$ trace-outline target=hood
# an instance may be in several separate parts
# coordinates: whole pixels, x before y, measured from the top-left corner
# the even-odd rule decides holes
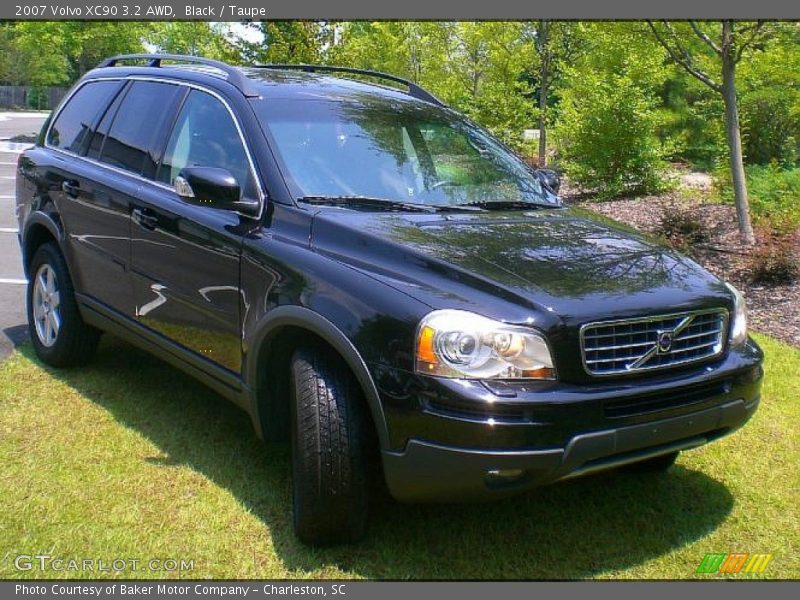
[[[556,315],[565,322],[634,316],[694,308],[732,306],[731,295],[722,282],[688,258],[666,248],[624,226],[589,211],[571,208],[477,213],[435,214],[361,212],[327,207],[316,214],[312,231],[312,247],[371,275],[435,308],[462,307],[495,317],[494,300]]]

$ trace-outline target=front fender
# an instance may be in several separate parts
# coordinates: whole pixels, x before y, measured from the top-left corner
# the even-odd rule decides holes
[[[244,363],[244,379],[251,390],[257,390],[257,374],[260,352],[267,351],[271,339],[286,327],[295,327],[307,330],[322,339],[337,351],[352,371],[360,385],[370,410],[382,450],[389,448],[389,435],[383,408],[374,382],[365,362],[353,344],[342,331],[326,318],[310,309],[299,306],[281,306],[269,311],[260,322],[251,337],[248,346],[254,350],[247,353]],[[260,412],[257,394],[252,394],[250,412],[257,430],[260,430]]]

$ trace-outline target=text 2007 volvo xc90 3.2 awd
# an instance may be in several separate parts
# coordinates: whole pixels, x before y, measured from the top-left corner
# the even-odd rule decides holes
[[[248,412],[261,438],[290,439],[295,530],[302,540],[320,545],[357,539],[365,531],[370,482],[382,477],[395,499],[411,502],[487,499],[598,470],[630,465],[640,470],[668,469],[680,452],[717,439],[744,424],[758,407],[763,353],[748,336],[742,295],[686,258],[610,221],[559,202],[555,172],[533,170],[494,138],[413,83],[388,75],[334,67],[290,66],[235,67],[199,58],[138,55],[108,59],[80,80],[45,125],[37,145],[20,156],[17,183],[17,203],[28,290],[30,332],[38,357],[54,366],[78,365],[92,356],[101,330],[118,335],[192,374]]]

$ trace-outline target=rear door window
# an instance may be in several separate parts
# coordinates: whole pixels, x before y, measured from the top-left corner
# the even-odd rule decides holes
[[[109,107],[105,112],[95,130],[91,138],[86,156],[93,159],[99,159],[102,148],[112,122],[125,96],[126,90],[121,90],[117,95]]]
[[[177,85],[166,83],[146,81],[135,81],[121,103],[108,133],[103,141],[99,159],[103,162],[116,167],[152,178],[155,174],[167,127],[171,121],[178,101],[184,89]]]
[[[74,93],[65,106],[60,112],[48,133],[47,142],[50,146],[71,152],[80,153],[97,119],[106,109],[109,103],[121,86],[122,81],[92,81],[85,84]]]

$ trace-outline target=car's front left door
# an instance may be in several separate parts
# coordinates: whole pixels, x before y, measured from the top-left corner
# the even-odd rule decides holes
[[[232,211],[191,204],[182,199],[174,190],[174,179],[185,166],[203,166],[225,168],[237,178],[244,196],[259,197],[251,162],[239,129],[230,110],[219,96],[194,88],[187,96],[177,117],[152,185],[146,186],[133,208],[132,267],[137,317],[142,324],[197,355],[236,374],[241,372],[242,350],[239,268],[244,218]]]

